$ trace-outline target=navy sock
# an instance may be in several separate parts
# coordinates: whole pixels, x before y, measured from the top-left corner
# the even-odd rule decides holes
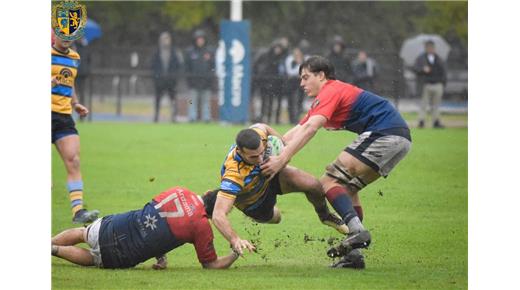
[[[328,201],[333,207],[338,214],[339,214],[346,224],[348,224],[350,220],[358,216],[352,204],[352,200],[345,188],[340,186],[337,186],[330,189],[326,192],[326,196]]]

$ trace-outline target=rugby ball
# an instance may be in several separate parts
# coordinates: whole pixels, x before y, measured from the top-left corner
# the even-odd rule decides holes
[[[267,146],[264,157],[275,156],[279,155],[282,151],[284,147],[283,141],[279,138],[273,135],[269,135],[268,138],[267,142]]]

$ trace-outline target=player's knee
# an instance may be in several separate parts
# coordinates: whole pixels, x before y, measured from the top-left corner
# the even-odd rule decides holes
[[[66,159],[66,162],[69,168],[76,170],[79,170],[80,166],[80,159],[79,154],[76,154],[71,156]]]
[[[357,176],[351,180],[348,185],[351,187],[353,193],[356,193],[362,189],[367,185],[363,179],[361,177]]]
[[[327,166],[325,175],[330,178],[339,185],[349,188],[352,193],[356,193],[368,184],[359,176],[358,176],[357,172],[354,168],[345,166],[338,160],[336,160]],[[322,177],[323,180],[330,180],[330,179]]]

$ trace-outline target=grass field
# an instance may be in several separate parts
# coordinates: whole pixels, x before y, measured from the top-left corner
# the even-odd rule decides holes
[[[341,237],[336,232],[320,224],[313,210],[302,194],[293,194],[280,197],[278,203],[283,217],[280,225],[263,225],[253,223],[236,210],[231,213],[231,222],[242,238],[258,240],[259,252],[238,260],[229,270],[217,271],[203,270],[197,260],[193,246],[185,245],[169,253],[169,268],[164,271],[151,270],[151,260],[130,270],[104,270],[77,266],[57,258],[52,258],[52,289],[463,289],[467,288],[468,246],[467,160],[468,131],[459,128],[440,130],[412,130],[413,146],[409,155],[397,166],[388,179],[381,179],[364,189],[361,196],[365,213],[365,225],[372,231],[373,243],[366,253],[367,269],[360,271],[345,269],[331,269],[327,267],[332,261],[325,254],[328,247],[326,240],[330,237]],[[82,123],[77,125],[81,135],[81,163],[85,189],[85,200],[88,208],[100,210],[103,215],[141,208],[152,196],[171,186],[182,185],[198,193],[218,186],[221,163],[236,134],[243,127],[195,124],[175,124]],[[324,168],[356,136],[352,133],[320,131],[310,143],[290,163],[319,177]],[[65,171],[58,154],[53,147],[52,152],[52,235],[73,226],[65,184]],[[214,227],[216,249],[219,255],[229,254],[229,246]],[[278,130],[284,132],[290,127],[282,126]]]

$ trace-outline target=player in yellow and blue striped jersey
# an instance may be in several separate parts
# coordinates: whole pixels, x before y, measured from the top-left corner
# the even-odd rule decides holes
[[[226,156],[221,171],[221,184],[219,189],[208,193],[212,197],[207,200],[213,199],[215,203],[213,213],[209,213],[212,217],[214,224],[230,243],[233,249],[242,254],[244,249],[253,250],[253,246],[249,241],[241,239],[232,228],[227,215],[234,205],[245,214],[260,223],[278,223],[282,220],[280,212],[276,205],[277,195],[293,192],[303,192],[314,207],[322,223],[330,226],[342,233],[346,233],[346,226],[342,220],[330,212],[327,206],[324,193],[318,180],[310,174],[291,166],[286,166],[281,172],[271,177],[266,177],[261,174],[260,166],[269,156],[265,156],[268,135],[280,136],[273,128],[264,124],[256,124],[239,132],[236,138],[236,143],[231,148]]]
[[[97,210],[89,211],[83,208],[83,185],[82,176],[80,170],[80,141],[71,112],[74,110],[81,116],[86,116],[89,112],[87,108],[79,103],[74,88],[74,83],[77,73],[80,61],[80,57],[78,53],[71,49],[72,41],[67,41],[55,36],[51,52],[51,100],[52,122],[52,142],[56,147],[65,165],[67,173],[67,187],[71,204],[73,219],[73,223],[88,223],[96,220],[99,213]]]

